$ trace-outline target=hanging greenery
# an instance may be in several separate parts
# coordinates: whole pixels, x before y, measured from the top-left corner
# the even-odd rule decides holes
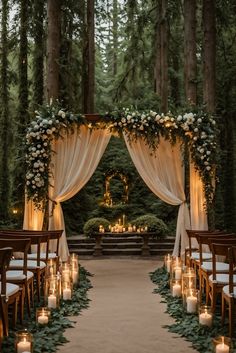
[[[32,200],[37,208],[44,207],[48,192],[49,180],[51,176],[50,166],[52,151],[51,143],[53,139],[61,138],[63,132],[73,133],[74,129],[78,128],[82,125],[88,126],[91,130],[100,128],[107,129],[112,133],[122,135],[123,131],[128,137],[129,141],[134,141],[142,137],[150,147],[153,153],[158,146],[161,137],[169,140],[173,145],[178,140],[187,145],[190,151],[193,163],[198,171],[203,182],[206,200],[207,205],[212,203],[214,192],[215,169],[219,156],[219,152],[217,146],[217,139],[218,131],[215,119],[210,115],[203,111],[190,112],[181,114],[159,114],[153,111],[145,112],[132,111],[127,109],[101,115],[98,121],[88,121],[84,115],[78,114],[76,115],[65,111],[58,106],[50,105],[46,105],[36,112],[36,116],[35,120],[31,122],[27,130],[26,139],[26,160],[27,164],[26,179],[26,187],[28,199]]]

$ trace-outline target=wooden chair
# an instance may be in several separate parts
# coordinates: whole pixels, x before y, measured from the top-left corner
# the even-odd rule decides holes
[[[29,271],[33,272],[36,282],[36,288],[38,301],[40,301],[41,288],[43,291],[44,285],[44,280],[46,273],[46,263],[40,260],[40,250],[41,244],[48,243],[48,235],[38,234],[26,234],[22,231],[18,231],[0,230],[0,238],[6,237],[8,238],[15,239],[19,238],[22,239],[29,238],[31,241],[31,245],[36,245],[36,251],[37,255],[35,260],[27,260],[27,267]],[[9,264],[10,269],[19,270],[23,268],[23,260],[18,258],[11,260],[10,265]],[[47,262],[47,257],[46,260]]]
[[[6,282],[16,284],[21,288],[20,309],[20,317],[21,323],[23,322],[24,312],[24,305],[26,300],[28,314],[30,317],[30,311],[31,293],[33,293],[34,288],[33,284],[34,274],[27,270],[27,258],[28,252],[30,248],[31,243],[30,239],[5,239],[0,236],[0,248],[5,247],[12,247],[13,252],[21,252],[23,255],[23,265],[22,269],[18,270],[8,270],[6,273]]]
[[[212,261],[204,261],[202,256],[203,250],[203,245],[207,245],[210,249],[211,239],[215,239],[215,243],[217,243],[217,239],[220,239],[235,238],[235,234],[217,234],[213,233],[211,234],[207,233],[209,234],[197,234],[197,238],[199,245],[200,258],[199,263],[199,282],[200,298],[202,298],[202,294],[204,289],[205,289],[206,297],[206,303],[208,303],[209,296],[209,292],[208,277],[212,274],[213,270],[213,265]],[[229,265],[221,261],[217,261],[216,264],[216,272],[225,273],[229,272]]]
[[[46,255],[46,251],[41,251],[40,256],[41,261],[45,261],[49,261],[52,260],[56,262],[56,266],[57,272],[59,269],[59,246],[61,235],[62,237],[63,230],[58,230],[38,231],[24,230],[24,233],[29,234],[39,234],[48,235],[49,246],[48,247],[48,252]],[[35,254],[29,254],[28,258],[31,259],[35,259]],[[46,260],[46,256],[47,256],[47,260]]]
[[[235,319],[236,301],[236,277],[235,273],[236,259],[236,247],[234,246],[229,248],[228,248],[229,270],[229,284],[223,287],[222,292],[222,324],[224,324],[225,318],[225,305],[228,305],[229,311],[229,334],[231,338],[233,336]]]
[[[1,276],[0,289],[0,307],[2,320],[3,332],[3,336],[8,336],[9,321],[8,318],[8,310],[11,305],[12,307],[12,324],[14,328],[17,320],[17,314],[18,304],[20,296],[20,289],[18,285],[12,284],[6,282],[6,273],[12,254],[12,248],[4,248],[0,250],[0,272]]]
[[[197,239],[197,234],[209,234],[218,233],[218,230],[217,232],[202,230],[204,231],[196,230],[186,230],[188,236],[189,244],[188,248],[185,251],[185,264],[189,266],[194,268],[196,272],[197,272],[199,265],[200,260],[200,256],[199,247]],[[204,261],[210,260],[212,257],[212,255],[209,250],[209,252],[203,252],[202,255]],[[192,242],[195,239],[197,243],[197,246],[193,247]]]
[[[216,244],[214,238],[213,240],[212,238],[210,247],[211,247],[213,258],[212,257],[213,269],[212,273],[209,277],[208,280],[209,292],[209,296],[211,300],[211,305],[213,313],[215,310],[216,305],[217,295],[222,293],[222,289],[225,285],[229,284],[229,271],[226,273],[217,273],[216,269],[217,257],[221,256],[225,257],[225,261],[229,262],[228,261],[228,248],[232,246],[236,246],[236,239],[227,239],[217,240]],[[233,279],[234,279],[234,283],[236,284],[236,274]]]

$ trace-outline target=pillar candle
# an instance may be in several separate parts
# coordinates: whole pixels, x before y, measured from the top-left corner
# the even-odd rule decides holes
[[[199,322],[202,326],[203,325],[210,327],[212,326],[212,315],[206,312],[202,313],[199,316]]]
[[[52,295],[49,295],[48,300],[48,307],[51,308],[56,308],[57,306],[57,299],[55,295],[54,294],[50,294]]]
[[[229,347],[228,345],[224,343],[219,343],[221,344],[217,344],[216,347],[216,353],[229,353]]]
[[[71,289],[70,288],[66,288],[64,289],[63,290],[63,300],[71,300],[71,295],[72,297],[71,293]]]
[[[176,267],[175,270],[175,278],[176,280],[180,280],[181,278],[181,272],[182,272],[180,267]]]
[[[174,297],[178,297],[181,296],[181,285],[177,283],[175,284],[173,284],[172,293],[172,294]]]
[[[30,352],[31,352],[31,342],[27,341],[25,337],[24,340],[17,343],[17,353]]]
[[[187,303],[187,312],[190,313],[196,313],[197,309],[197,297],[195,297],[192,295],[190,296],[188,296],[186,301]]]
[[[48,316],[41,314],[43,315],[38,316],[38,323],[44,325],[42,324],[47,324],[48,322]]]

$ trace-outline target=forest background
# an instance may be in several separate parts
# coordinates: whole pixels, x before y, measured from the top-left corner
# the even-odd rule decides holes
[[[1,0],[0,45],[0,219],[1,227],[22,226],[25,175],[24,148],[24,137],[26,128],[39,106],[52,99],[58,99],[63,107],[77,113],[101,113],[125,107],[132,107],[139,110],[153,110],[160,112],[184,110],[197,110],[203,108],[216,115],[219,127],[220,161],[217,171],[217,181],[213,221],[216,227],[236,231],[236,24],[236,5],[234,0],[106,0],[102,1],[84,0]],[[177,209],[163,203],[150,192],[137,173],[122,139],[113,137],[94,175],[85,187],[72,199],[63,204],[68,234],[81,232],[84,223],[91,217],[102,216],[113,221],[125,213],[128,221],[139,215],[150,213],[154,214],[168,223],[173,232]],[[120,171],[129,176],[129,203],[109,208],[101,204],[103,200],[105,175],[111,169]],[[111,183],[112,198],[117,202],[122,198],[123,185],[120,179],[114,178]],[[188,198],[188,183],[186,183],[186,193]]]

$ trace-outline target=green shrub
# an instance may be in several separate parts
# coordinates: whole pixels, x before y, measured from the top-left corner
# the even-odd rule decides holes
[[[139,217],[132,221],[132,225],[136,225],[137,228],[143,228],[148,227],[148,232],[155,232],[156,234],[156,236],[160,236],[162,237],[166,236],[168,232],[168,228],[166,224],[160,219],[156,217],[157,216],[151,214],[147,214]]]
[[[109,230],[109,226],[110,222],[107,219],[103,218],[90,218],[84,225],[83,230],[84,234],[90,236],[97,232],[99,232],[99,227],[101,224],[104,228],[106,232],[107,231]]]

